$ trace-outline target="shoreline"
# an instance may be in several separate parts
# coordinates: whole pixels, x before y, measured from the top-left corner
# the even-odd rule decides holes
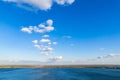
[[[120,69],[120,65],[0,65],[0,68],[100,68],[113,69]]]

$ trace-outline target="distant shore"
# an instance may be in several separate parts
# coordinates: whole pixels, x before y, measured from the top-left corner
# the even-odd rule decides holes
[[[120,65],[0,65],[0,68],[102,68],[115,69],[120,69]]]

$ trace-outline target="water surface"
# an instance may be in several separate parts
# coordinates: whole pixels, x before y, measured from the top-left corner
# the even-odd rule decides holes
[[[30,68],[26,69],[22,68],[17,69],[17,68],[15,69],[10,68],[6,69],[0,69],[0,80],[120,80],[120,69],[102,69],[86,68],[75,69],[71,68],[46,68],[48,69],[44,68],[40,68],[40,69],[38,68],[34,69]]]

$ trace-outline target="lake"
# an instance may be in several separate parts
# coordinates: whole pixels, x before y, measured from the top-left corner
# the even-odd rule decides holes
[[[36,69],[28,68],[12,68],[2,69],[1,67],[0,72],[0,80],[120,80],[120,69],[103,69],[87,68],[34,68]]]

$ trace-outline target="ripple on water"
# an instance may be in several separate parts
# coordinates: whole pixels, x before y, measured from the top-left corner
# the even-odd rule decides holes
[[[92,69],[84,68],[80,69],[64,68],[46,68],[36,69],[32,69],[28,68],[30,69],[0,69],[0,80],[120,80],[120,70],[118,69]]]

